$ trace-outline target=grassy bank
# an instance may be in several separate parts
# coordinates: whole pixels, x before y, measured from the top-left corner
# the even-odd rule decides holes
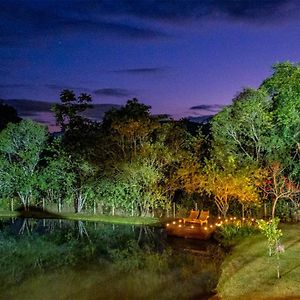
[[[281,278],[277,280],[276,265],[277,267],[276,257],[268,257],[267,252],[266,239],[260,233],[245,239],[242,242],[235,246],[231,253],[225,260],[222,267],[222,273],[217,287],[217,291],[220,297],[225,300],[246,299],[269,299],[300,299],[300,234],[300,224],[282,225],[283,236],[282,242],[285,247],[285,251],[281,256],[280,262],[281,268]]]
[[[76,220],[96,222],[102,222],[120,224],[146,225],[158,225],[160,221],[156,218],[148,217],[126,217],[122,216],[100,215],[92,215],[81,213],[44,213],[39,211],[35,212],[30,211],[21,213],[17,211],[0,211],[0,217],[17,217],[40,218],[40,219],[47,218],[63,219],[72,220]]]

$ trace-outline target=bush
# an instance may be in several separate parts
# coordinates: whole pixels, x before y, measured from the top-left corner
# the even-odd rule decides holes
[[[236,222],[225,224],[223,224],[219,227],[218,228],[216,232],[216,238],[221,241],[221,243],[225,245],[226,246],[230,246],[236,243],[241,239],[246,237],[257,232],[259,232],[258,231],[257,227],[250,222],[248,222],[236,221]]]

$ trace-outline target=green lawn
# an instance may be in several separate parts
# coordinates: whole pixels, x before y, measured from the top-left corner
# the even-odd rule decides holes
[[[159,220],[157,218],[145,217],[126,217],[122,216],[100,215],[92,215],[81,213],[56,213],[51,216],[45,215],[41,212],[27,212],[23,213],[26,217],[43,218],[58,218],[72,220],[90,221],[95,222],[103,222],[119,224],[123,224],[146,225],[154,225],[159,224]],[[0,211],[0,217],[16,217],[20,216],[19,212],[15,211]]]
[[[218,295],[224,300],[228,299],[232,300],[239,299],[253,299],[257,300],[262,299],[266,299],[270,300],[277,299],[300,299],[300,224],[294,224],[288,225],[286,224],[281,226],[283,233],[282,242],[285,247],[285,251],[281,256],[281,278],[277,280],[276,263],[276,257],[268,257],[265,237],[260,234],[247,238],[234,247],[231,254],[226,257],[222,267],[222,272],[217,289]]]

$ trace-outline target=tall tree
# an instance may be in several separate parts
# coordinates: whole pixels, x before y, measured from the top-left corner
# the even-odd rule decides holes
[[[29,205],[37,189],[39,173],[39,165],[42,153],[45,148],[47,137],[47,132],[44,126],[38,124],[32,121],[25,120],[17,124],[10,123],[0,134],[0,160],[2,161],[0,164],[0,181],[5,180],[6,185],[1,188],[10,188],[10,194],[18,196],[25,208]]]
[[[233,104],[226,107],[214,117],[212,123],[213,148],[214,158],[224,164],[229,158],[234,159],[236,163],[243,164],[251,162],[262,163],[266,160],[266,154],[269,150],[271,137],[273,132],[272,111],[271,113],[272,104],[266,92],[262,90],[244,89],[237,97],[233,99]]]
[[[274,161],[278,161],[282,164],[286,171],[292,174],[297,181],[300,173],[300,167],[299,163],[300,153],[300,64],[293,64],[289,62],[284,63],[280,63],[273,66],[273,74],[263,82],[260,88],[262,90],[266,90],[272,99],[273,104],[274,130],[272,133],[272,145],[270,153],[271,159]]]

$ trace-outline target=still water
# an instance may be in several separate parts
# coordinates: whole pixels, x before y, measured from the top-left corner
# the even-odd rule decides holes
[[[0,299],[28,299],[32,300],[75,299],[85,300],[104,299],[206,299],[216,285],[219,277],[220,266],[224,256],[222,250],[216,243],[192,240],[174,239],[167,237],[163,229],[143,226],[116,225],[77,221],[23,219],[0,219]]]

